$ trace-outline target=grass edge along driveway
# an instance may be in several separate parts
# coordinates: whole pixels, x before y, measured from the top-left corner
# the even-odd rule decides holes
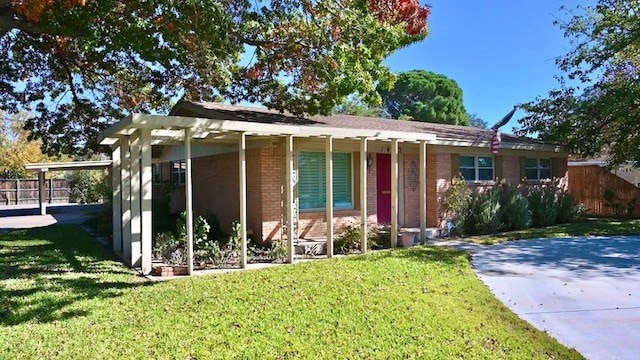
[[[54,225],[48,227],[0,234],[0,358],[143,358],[174,359],[197,358],[364,358],[581,358],[580,354],[565,347],[519,318],[502,305],[476,277],[470,267],[467,253],[436,247],[419,247],[386,251],[340,259],[314,261],[288,266],[156,283],[145,282],[119,263],[76,225]]]

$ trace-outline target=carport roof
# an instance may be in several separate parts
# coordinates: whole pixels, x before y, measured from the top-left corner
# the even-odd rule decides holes
[[[100,160],[98,161],[78,161],[72,162],[32,163],[24,165],[27,171],[39,172],[54,171],[79,170],[93,170],[107,168],[111,167],[112,161],[110,160]]]

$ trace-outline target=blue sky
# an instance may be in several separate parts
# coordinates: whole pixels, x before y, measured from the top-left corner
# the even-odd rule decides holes
[[[561,74],[555,64],[555,58],[568,52],[570,47],[561,30],[553,24],[554,20],[567,18],[559,9],[562,4],[572,8],[586,1],[563,0],[431,0],[432,12],[429,19],[430,35],[420,43],[412,45],[393,54],[385,62],[393,72],[397,72],[415,69],[423,69],[443,74],[455,80],[463,90],[465,106],[468,112],[477,114],[491,126],[511,110],[514,105],[532,100],[539,96],[544,96],[558,84],[553,75]],[[518,109],[512,121],[502,128],[502,132],[510,132],[517,124],[517,120],[525,115],[524,111]]]

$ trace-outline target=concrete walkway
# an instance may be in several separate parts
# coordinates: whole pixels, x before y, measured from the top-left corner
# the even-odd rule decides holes
[[[574,348],[590,359],[640,359],[640,237],[614,236],[523,240],[489,246],[473,245],[462,245],[473,252],[472,263],[479,277],[504,304],[521,317],[539,329],[546,331],[565,345]]]
[[[82,204],[55,204],[47,206],[47,215],[40,215],[39,212],[38,204],[32,205],[22,205],[0,206],[0,231],[8,231],[18,229],[41,227],[58,223],[61,224],[70,224],[68,223],[80,224],[87,220],[92,214],[99,210],[100,204],[93,204],[83,205]]]

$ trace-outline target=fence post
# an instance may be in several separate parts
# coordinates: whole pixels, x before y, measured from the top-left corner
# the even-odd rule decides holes
[[[20,179],[16,179],[16,194],[15,199],[16,205],[18,205],[20,201]],[[10,201],[8,201],[8,205],[10,205]]]
[[[52,204],[53,202],[53,179],[50,178],[49,181],[49,203]]]

